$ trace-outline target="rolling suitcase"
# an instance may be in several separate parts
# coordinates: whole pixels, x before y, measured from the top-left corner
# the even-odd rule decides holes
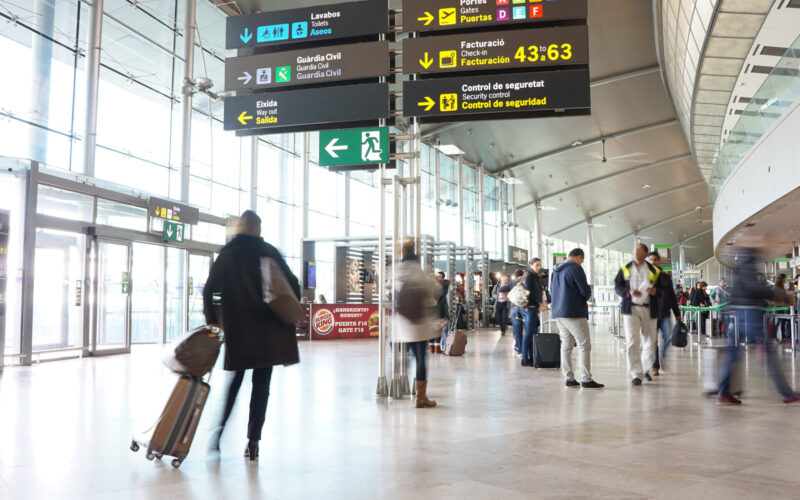
[[[705,346],[701,348],[702,368],[702,390],[707,395],[717,395],[719,388],[719,383],[720,367],[726,347],[715,347]],[[744,384],[744,373],[743,360],[744,356],[740,354],[733,368],[730,383],[730,393],[734,395],[739,395],[742,393]]]
[[[560,368],[560,335],[551,333],[540,333],[533,336],[533,341],[534,367],[539,368]]]
[[[467,342],[467,335],[462,331],[456,330],[448,333],[446,345],[444,349],[444,354],[450,356],[461,356],[465,354],[465,349]]]
[[[146,448],[146,457],[149,461],[155,458],[161,459],[164,455],[175,457],[170,464],[177,469],[188,454],[205,404],[209,393],[210,386],[201,379],[186,375],[181,375],[160,417],[154,426],[142,436],[134,436],[130,447],[132,451],[137,452],[141,446]]]

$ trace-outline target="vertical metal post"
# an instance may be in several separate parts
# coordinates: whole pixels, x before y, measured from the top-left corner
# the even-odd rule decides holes
[[[86,80],[86,109],[83,139],[83,174],[93,178],[95,174],[95,159],[97,124],[97,111],[102,34],[103,14],[103,6],[104,0],[94,0],[91,9],[87,57],[85,74]]]
[[[500,243],[500,258],[501,262],[506,262],[506,248],[507,226],[506,222],[505,195],[505,183],[501,178],[495,181],[498,183],[499,191],[499,215]],[[480,171],[484,171],[482,167]],[[483,251],[485,251],[484,247]]]
[[[457,167],[458,169],[458,207],[459,229],[459,245],[464,247],[464,197],[463,174],[463,155],[458,155]]]
[[[536,233],[537,255],[540,259],[544,259],[543,237],[542,233],[543,213],[541,204],[538,200],[535,204],[536,210]],[[548,267],[552,264],[548,261],[544,262]]]
[[[437,242],[441,240],[441,180],[440,157],[441,154],[438,147],[434,148],[435,154],[435,237]],[[437,146],[441,143],[437,138]]]
[[[257,136],[253,136],[251,139],[251,172],[250,181],[251,185],[250,196],[250,209],[257,212],[258,188],[258,160],[259,140]]]
[[[402,235],[398,243],[401,249],[403,243],[409,235],[409,222],[411,205],[409,199],[410,191],[406,182],[402,182],[401,186],[402,198]],[[402,395],[410,394],[408,376],[408,347],[406,343],[399,343],[400,385],[400,390]],[[413,164],[409,161],[409,171],[413,173]],[[402,259],[402,250],[398,256],[398,261]]]
[[[480,245],[479,247],[481,255],[486,251],[485,232],[485,202],[484,198],[485,184],[485,179],[483,163],[480,162],[477,173],[478,180],[479,214],[479,226]]]
[[[385,301],[386,289],[386,231],[385,224],[386,212],[385,193],[386,187],[384,181],[386,165],[380,163],[379,172],[380,206],[379,237],[379,254],[377,270],[378,277],[379,333],[379,348],[378,375],[376,391],[376,395],[380,397],[385,397],[389,394],[386,376],[386,338],[387,334],[386,329],[386,305]]]
[[[587,235],[588,239],[589,267],[589,283],[593,288],[596,284],[595,273],[595,255],[593,223],[591,217],[587,222],[588,229],[588,233]]]
[[[33,59],[32,63],[31,88],[32,86],[30,109],[34,110],[36,122],[45,125],[49,123],[53,43],[48,39],[52,39],[54,34],[55,0],[36,0],[33,9],[35,13],[39,18],[37,24],[43,36],[33,36],[31,46]],[[48,133],[46,129],[41,127],[29,127],[29,156],[32,160],[42,162],[47,161],[48,141]]]
[[[32,359],[32,332],[34,289],[34,276],[36,249],[36,226],[38,198],[38,179],[39,163],[34,161],[31,165],[28,175],[26,187],[26,197],[23,242],[23,263],[22,304],[22,325],[20,347],[20,354],[23,355],[22,364],[30,367]]]
[[[344,174],[345,191],[344,210],[344,232],[345,236],[349,237],[351,230],[350,226],[351,212],[351,206],[350,202],[351,192],[351,175],[349,171]]]
[[[421,199],[422,195],[421,188],[421,148],[419,120],[416,118],[412,118],[413,122],[412,128],[412,132],[414,136],[412,150],[414,157],[412,160],[413,170],[415,202],[414,210],[415,212],[415,219],[414,217],[415,227],[414,232],[416,240],[416,254],[421,255],[422,234],[421,221],[421,212],[422,206]]]
[[[400,184],[398,176],[394,176],[392,181],[393,193],[393,213],[392,242],[392,249],[391,290],[392,298],[396,297],[397,285],[397,264],[399,260],[400,246],[400,223],[399,219],[400,215]],[[401,399],[403,395],[400,379],[399,361],[400,347],[396,339],[395,333],[397,329],[396,313],[392,311],[392,355],[391,380],[389,390],[389,396],[393,399]]]
[[[303,132],[303,148],[302,163],[303,167],[302,180],[302,205],[301,209],[302,231],[302,238],[308,238],[309,234],[309,181],[310,167],[309,163],[310,153],[310,132]]]
[[[187,202],[189,197],[191,150],[192,105],[194,90],[194,45],[196,25],[196,0],[186,0],[184,24],[184,75],[182,89],[182,128],[181,151],[181,201]]]
[[[511,185],[512,195],[512,223],[513,231],[512,236],[513,246],[518,246],[517,237],[518,230],[517,209],[517,192],[516,188],[517,184],[516,183]],[[500,250],[503,251],[503,249]]]

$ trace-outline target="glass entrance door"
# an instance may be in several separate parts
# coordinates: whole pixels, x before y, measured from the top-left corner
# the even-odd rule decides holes
[[[127,242],[116,242],[100,240],[97,243],[97,272],[96,313],[94,333],[91,348],[92,352],[106,354],[130,351],[131,303],[131,291],[133,284],[131,278],[131,244]]]
[[[203,294],[204,286],[208,277],[212,260],[211,254],[195,253],[189,253],[189,260],[188,287],[188,328],[189,330],[205,325],[205,319],[203,311]]]

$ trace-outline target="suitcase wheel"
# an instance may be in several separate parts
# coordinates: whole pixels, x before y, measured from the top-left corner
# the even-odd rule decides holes
[[[180,459],[176,458],[171,461],[172,468],[178,469],[180,466],[182,462]]]
[[[155,457],[155,456],[152,452],[148,452],[146,455],[146,459],[150,461],[153,461]]]
[[[157,460],[161,460],[163,456],[162,454],[158,453],[154,455]]]
[[[131,451],[136,452],[138,452],[139,448],[138,442],[132,441],[130,447]]]

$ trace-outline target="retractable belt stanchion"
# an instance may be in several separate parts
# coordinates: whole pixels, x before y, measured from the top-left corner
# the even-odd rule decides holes
[[[399,226],[400,204],[399,188],[400,186],[399,177],[395,176],[392,180],[393,192],[393,213],[394,211],[392,246],[392,265],[391,269],[392,281],[392,299],[396,296],[397,265],[399,253],[399,234],[400,230]],[[392,399],[401,399],[402,395],[399,365],[400,360],[399,351],[399,345],[396,341],[397,322],[394,309],[392,312],[392,332],[391,353],[392,367],[391,372],[392,378],[389,390],[389,394]]]
[[[378,278],[379,316],[379,350],[378,375],[376,391],[376,395],[380,397],[385,397],[389,395],[388,384],[386,377],[386,303],[385,299],[386,291],[386,259],[385,214],[386,210],[385,201],[385,186],[384,182],[385,170],[385,164],[381,164],[379,169],[380,177],[380,192],[379,251],[379,263],[377,267]]]

